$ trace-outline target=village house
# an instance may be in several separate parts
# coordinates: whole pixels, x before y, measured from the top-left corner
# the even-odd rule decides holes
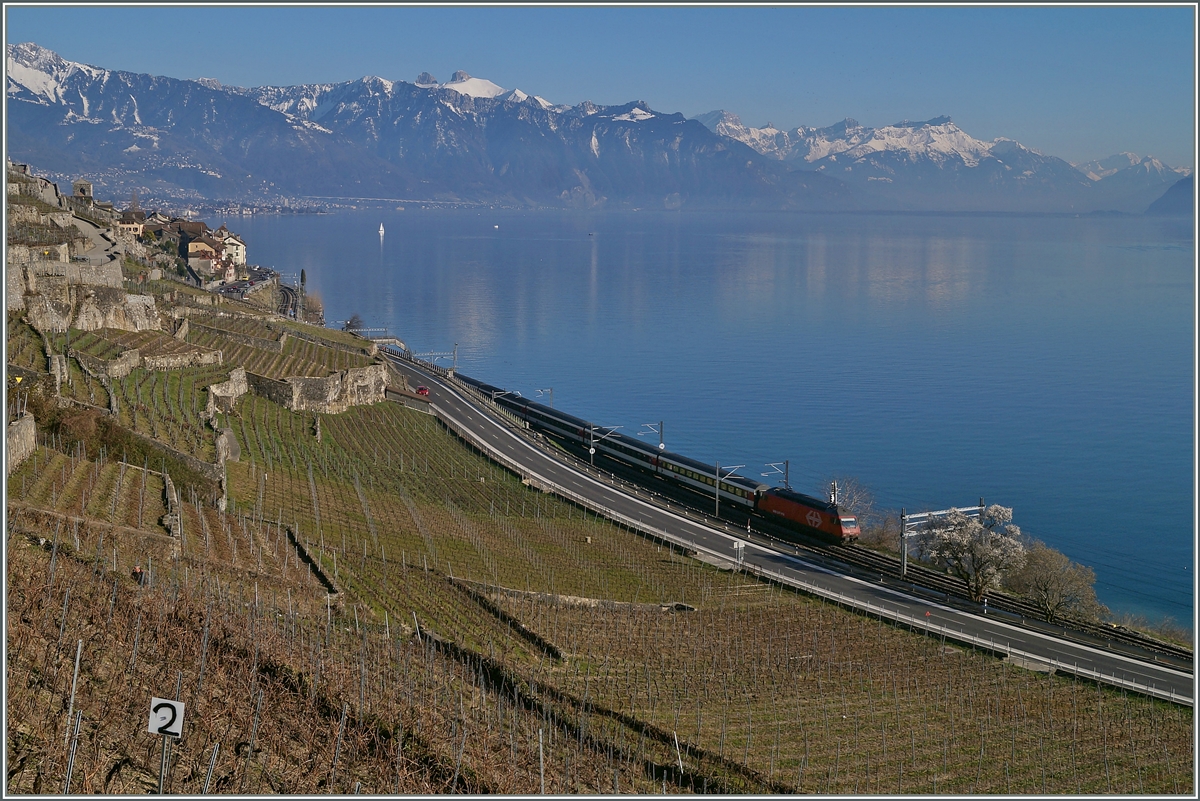
[[[213,233],[214,238],[223,243],[225,247],[225,254],[235,265],[242,266],[246,265],[246,247],[244,241],[237,235],[229,231],[224,224]]]
[[[202,235],[189,240],[186,245],[187,260],[188,266],[197,272],[209,275],[217,272],[220,268],[219,263],[224,259],[224,244],[207,235]]]
[[[123,211],[117,223],[117,227],[120,232],[131,234],[136,237],[142,235],[144,230],[146,217],[145,213],[139,209],[135,208],[131,208]]]
[[[146,213],[140,208],[137,191],[133,190],[129,207],[122,211],[116,223],[117,231],[137,237],[141,236],[147,217]]]

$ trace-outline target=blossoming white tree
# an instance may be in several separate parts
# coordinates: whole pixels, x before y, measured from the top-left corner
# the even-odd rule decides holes
[[[1011,523],[1013,509],[994,505],[986,507],[979,518],[970,517],[956,509],[937,521],[922,537],[923,550],[930,560],[946,568],[966,582],[971,599],[981,601],[988,591],[997,588],[1006,572],[1020,568],[1024,564],[1026,551],[1021,541],[1020,529]]]

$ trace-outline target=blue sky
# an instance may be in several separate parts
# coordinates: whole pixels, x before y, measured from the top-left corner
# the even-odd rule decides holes
[[[646,101],[655,109],[694,115],[723,107],[752,125],[826,125],[850,116],[869,126],[949,115],[970,135],[989,140],[1001,135],[1074,162],[1126,151],[1156,156],[1173,166],[1194,166],[1195,16],[1192,6],[1130,7],[556,7],[111,7],[6,6],[6,42],[35,41],[68,59],[104,67],[183,78],[208,77],[241,86],[345,81],[368,75],[411,81],[423,70],[446,82],[456,69],[560,103]]]

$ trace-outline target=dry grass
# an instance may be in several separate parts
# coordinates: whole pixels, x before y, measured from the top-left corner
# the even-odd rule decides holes
[[[161,560],[150,585],[141,587],[88,556],[88,529],[77,552],[65,536],[40,547],[24,533],[39,523],[29,520],[9,539],[8,711],[9,793],[58,792],[64,787],[69,749],[68,712],[76,642],[84,643],[74,707],[83,713],[71,784],[72,792],[145,793],[156,787],[161,739],[145,731],[150,697],[176,697],[185,702],[185,737],[173,746],[167,791],[194,794],[202,789],[214,745],[220,744],[210,791],[230,793],[348,793],[358,784],[365,793],[497,792],[532,793],[540,786],[537,733],[541,730],[548,792],[609,788],[616,770],[618,787],[646,792],[654,786],[646,777],[651,749],[621,765],[599,743],[538,702],[528,686],[492,662],[404,626],[360,628],[344,611],[327,624],[319,606],[294,602],[304,594],[303,586],[274,582],[264,574],[252,585],[207,566]],[[135,547],[131,539],[109,531],[123,549]]]

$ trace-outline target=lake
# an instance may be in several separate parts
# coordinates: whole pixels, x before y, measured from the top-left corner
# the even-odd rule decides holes
[[[1194,604],[1193,443],[1195,273],[1191,221],[1156,218],[664,212],[538,212],[420,209],[411,205],[331,214],[210,219],[244,235],[250,261],[292,274],[305,269],[309,291],[322,295],[330,326],[354,314],[402,339],[416,353],[458,351],[459,371],[547,403],[594,422],[634,433],[662,420],[667,448],[756,478],[787,459],[793,488],[821,495],[830,476],[853,476],[873,491],[878,507],[914,511],[989,502],[1011,507],[1022,530],[1096,569],[1099,598],[1115,610],[1191,625]]]

